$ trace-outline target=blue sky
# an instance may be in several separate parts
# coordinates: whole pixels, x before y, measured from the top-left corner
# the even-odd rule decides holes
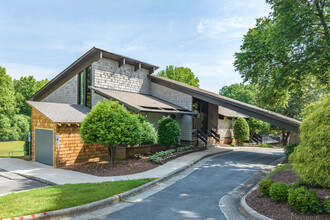
[[[195,75],[199,77],[201,88],[217,93],[222,86],[242,82],[240,75],[233,69],[234,52],[238,52],[244,35],[248,29],[254,27],[256,18],[267,16],[271,8],[262,0],[195,0],[153,1],[149,0],[129,1],[107,1],[95,0],[91,1],[75,0],[36,0],[30,1],[0,0],[0,66],[5,67],[9,75],[16,80],[21,76],[33,75],[38,79],[51,79],[68,66],[93,46],[124,55],[156,65],[163,69],[168,65],[183,66],[191,68]]]

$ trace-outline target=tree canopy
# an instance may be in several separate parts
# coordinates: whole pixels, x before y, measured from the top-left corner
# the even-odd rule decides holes
[[[16,114],[18,110],[16,106],[16,102],[14,92],[14,90],[12,86],[12,80],[10,76],[6,74],[6,69],[0,66],[0,115],[3,115],[9,118],[11,118]]]
[[[249,30],[244,37],[240,52],[235,53],[235,60],[234,65],[245,81],[248,81],[254,84],[258,84],[260,91],[269,99],[264,99],[269,106],[286,106],[290,97],[289,91],[300,88],[302,83],[311,82],[324,87],[329,91],[330,67],[330,58],[329,60],[330,49],[328,24],[329,20],[329,6],[325,0],[266,0],[272,6],[273,12],[267,17],[257,19],[256,27]]]
[[[238,84],[233,84],[229,86],[225,86],[220,89],[219,94],[236,100],[244,102],[250,104],[254,105],[258,105],[257,96],[258,98],[258,92],[259,92],[256,86],[251,84],[245,84],[242,83]]]
[[[169,66],[167,66],[165,70],[162,70],[157,73],[157,75],[171,79],[184,83],[185,83],[192,86],[199,87],[199,80],[189,68],[183,67],[175,67],[171,65]]]

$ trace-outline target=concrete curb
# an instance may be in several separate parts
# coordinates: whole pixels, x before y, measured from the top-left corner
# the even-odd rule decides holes
[[[80,214],[83,212],[92,211],[110,205],[118,203],[132,196],[136,195],[145,191],[160,183],[165,181],[182,172],[189,168],[193,165],[205,158],[217,155],[223,154],[234,151],[229,149],[225,151],[219,152],[214,152],[200,157],[193,160],[186,165],[178,169],[171,172],[164,176],[143,185],[128,191],[119,194],[102,200],[78,206],[65,209],[41,213],[26,216],[4,219],[1,220],[25,219],[23,220],[38,219],[45,219],[43,218],[52,219],[57,219],[69,215],[73,215],[78,212]],[[41,180],[44,181],[46,180]]]
[[[33,180],[49,185],[59,185],[50,181],[46,180],[33,176],[19,173],[13,172],[15,174],[29,179]]]
[[[263,180],[274,170],[278,167],[280,163],[282,163],[285,159],[285,157],[282,157],[272,162],[270,165],[274,165],[275,167],[269,171],[265,177],[261,180],[253,187],[250,189],[248,193],[241,198],[239,206],[240,210],[250,218],[252,219],[263,220],[273,220],[259,213],[250,207],[246,202],[246,198],[251,192],[257,188],[259,183]]]

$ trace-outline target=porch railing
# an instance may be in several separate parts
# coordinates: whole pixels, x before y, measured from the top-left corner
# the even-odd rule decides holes
[[[211,136],[218,144],[220,141],[220,135],[217,133],[212,129],[211,130],[209,134],[210,134],[210,138]]]
[[[201,131],[202,130],[197,129],[196,133],[198,140],[201,140],[205,145],[206,147],[207,145],[207,135]]]

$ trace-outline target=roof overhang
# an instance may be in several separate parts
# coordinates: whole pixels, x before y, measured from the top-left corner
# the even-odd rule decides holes
[[[206,101],[210,103],[230,109],[238,112],[270,123],[277,126],[294,132],[299,133],[299,128],[301,121],[270,111],[261,108],[226,97],[195,87],[182,83],[166,78],[154,75],[150,75],[152,83],[153,82],[169,88],[188,94],[196,98]]]
[[[173,104],[157,98],[153,96],[144,94],[128,92],[115,90],[106,89],[97,87],[92,87],[92,86],[88,87],[95,91],[95,93],[104,97],[110,99],[117,101],[122,104],[127,108],[133,111],[138,113],[142,112],[157,113],[167,114],[182,115],[186,115],[197,116],[198,113],[189,110],[178,106]]]
[[[142,68],[149,70],[149,74],[152,74],[155,70],[159,68],[159,67],[148,63],[137,60],[121,55],[110,52],[94,47],[91,49],[74,62],[68,67],[60,73],[47,84],[27,100],[36,101],[40,101],[47,97],[50,94],[76,75],[77,74],[90,65],[94,62],[100,59],[104,58],[112,60],[117,61],[119,66],[126,64],[135,66],[135,71]]]

